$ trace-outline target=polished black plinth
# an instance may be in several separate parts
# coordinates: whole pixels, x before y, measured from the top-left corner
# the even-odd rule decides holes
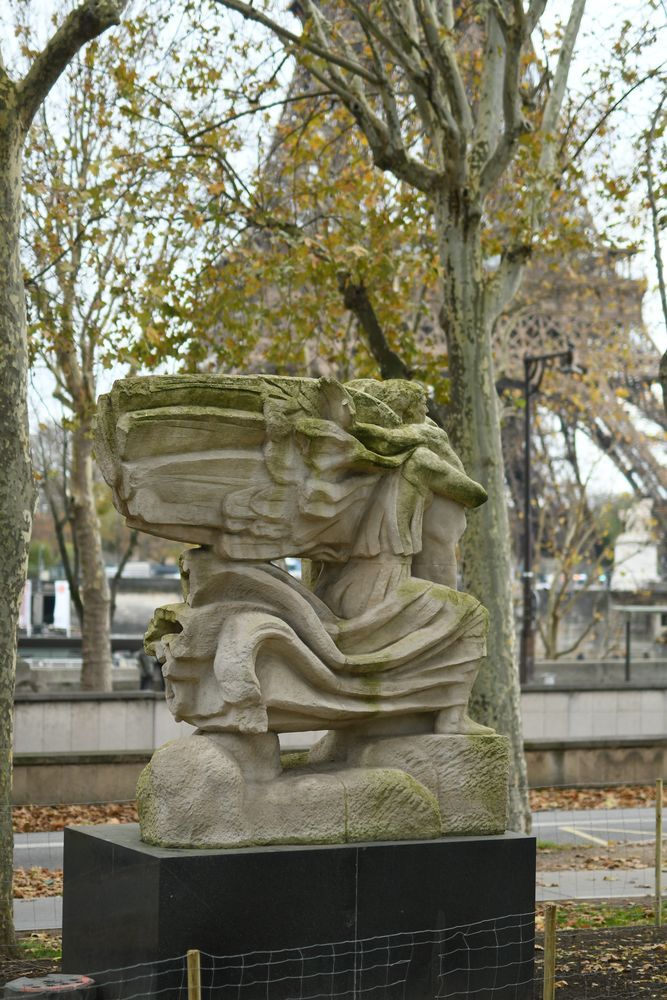
[[[210,851],[163,850],[140,843],[137,825],[76,828],[65,831],[63,930],[63,971],[91,974],[101,986],[99,996],[105,1000],[143,996],[186,997],[185,953],[190,949],[201,950],[203,996],[224,1000],[305,1000],[323,997],[333,1000],[436,1000],[465,1000],[527,1000],[532,999],[535,880],[535,839],[516,835],[444,838],[439,840],[316,846],[292,846]]]

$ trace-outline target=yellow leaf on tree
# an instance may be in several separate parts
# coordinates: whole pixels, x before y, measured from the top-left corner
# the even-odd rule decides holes
[[[147,325],[144,329],[144,334],[146,338],[151,344],[155,346],[159,345],[162,339],[162,335],[159,329],[152,325]]]

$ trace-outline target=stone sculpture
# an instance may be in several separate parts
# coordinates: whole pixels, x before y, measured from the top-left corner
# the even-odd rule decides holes
[[[415,383],[252,376],[194,376],[134,378],[118,382],[99,403],[97,456],[117,507],[132,527],[195,545],[182,556],[183,603],[157,609],[145,641],[163,665],[167,702],[175,717],[198,727],[193,736],[160,747],[140,779],[138,793],[142,838],[150,843],[180,847],[221,847],[276,843],[312,843],[432,837],[448,833],[498,833],[504,830],[508,760],[507,741],[466,717],[467,702],[485,646],[487,614],[477,600],[456,590],[456,546],[465,526],[465,510],[485,502],[485,491],[466,475],[443,430],[426,417],[425,392]],[[294,768],[282,767],[277,734],[327,729],[328,733]],[[304,581],[296,581],[278,563],[288,555],[304,559]]]

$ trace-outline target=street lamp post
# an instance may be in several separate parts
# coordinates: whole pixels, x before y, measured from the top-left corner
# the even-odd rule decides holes
[[[576,370],[573,365],[573,348],[570,344],[567,350],[539,355],[524,355],[524,366],[524,515],[522,588],[523,592],[523,607],[520,649],[520,680],[522,684],[532,680],[534,673],[535,630],[534,589],[533,585],[531,479],[531,399],[539,391],[545,371],[550,361],[561,360],[561,370],[571,372]]]

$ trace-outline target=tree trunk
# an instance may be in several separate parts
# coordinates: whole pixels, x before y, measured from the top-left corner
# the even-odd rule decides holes
[[[22,592],[25,582],[34,503],[34,487],[30,459],[27,405],[28,356],[23,281],[19,252],[22,136],[8,107],[11,97],[4,93],[0,82],[0,467],[2,471],[0,478],[0,952],[11,951],[15,945],[12,910],[13,841],[11,815],[13,714],[18,616]]]
[[[488,654],[481,667],[471,701],[471,716],[510,738],[512,750],[509,817],[509,827],[519,831],[529,829],[530,821],[520,707],[520,686],[515,654],[515,626],[512,593],[513,568],[499,414],[492,354],[492,318],[485,314],[479,233],[477,222],[462,211],[454,221],[450,204],[437,206],[436,215],[444,282],[444,297],[441,321],[448,345],[451,388],[451,439],[469,475],[484,485],[490,498],[479,510],[470,513],[462,544],[464,588],[486,605],[490,616]]]
[[[72,464],[71,477],[73,520],[73,529],[79,554],[81,580],[80,587],[83,609],[82,636],[82,661],[81,687],[87,690],[108,691],[112,689],[112,670],[110,628],[110,592],[104,564],[97,513],[95,504],[92,455],[92,420],[86,416],[79,423],[72,435]]]
[[[110,595],[110,627],[113,628],[113,624],[116,608],[118,588],[124,569],[131,557],[138,544],[138,529],[131,529],[128,543],[118,564],[109,585]]]
[[[553,605],[548,605],[547,616],[548,614],[547,625],[547,641],[545,645],[545,658],[549,660],[556,660],[558,657],[558,644],[560,625],[560,617],[556,601]]]

